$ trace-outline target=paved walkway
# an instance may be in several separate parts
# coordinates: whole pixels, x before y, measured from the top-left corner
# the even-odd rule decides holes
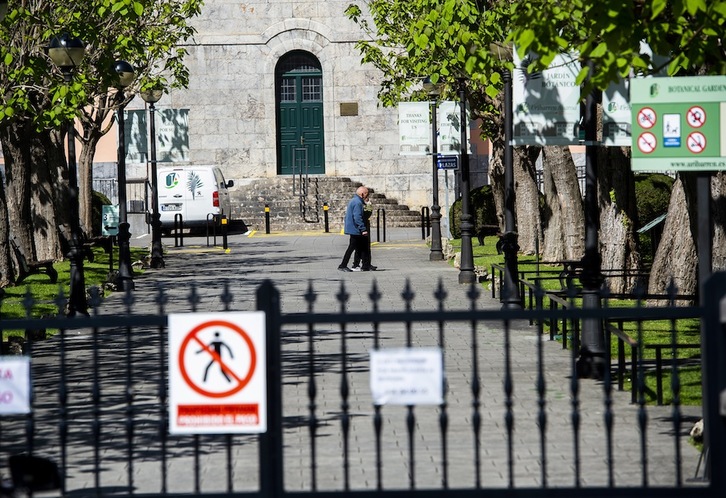
[[[385,488],[407,488],[413,472],[417,488],[439,488],[446,475],[449,487],[506,487],[557,486],[572,487],[578,478],[583,486],[608,485],[607,440],[604,430],[605,403],[602,383],[589,380],[571,383],[572,355],[525,323],[479,323],[473,331],[470,323],[398,323],[378,327],[381,348],[404,346],[409,333],[415,346],[436,346],[444,330],[447,391],[447,465],[442,464],[441,407],[417,407],[414,412],[412,440],[407,427],[410,414],[405,407],[386,406],[381,409],[382,476]],[[166,269],[147,271],[135,279],[134,303],[125,302],[120,292],[105,300],[97,312],[102,315],[122,314],[129,305],[135,314],[156,313],[159,284],[166,290],[166,312],[256,310],[256,288],[269,278],[280,291],[283,313],[308,312],[307,291],[312,287],[316,293],[315,311],[334,312],[341,310],[340,294],[349,293],[345,311],[371,311],[370,293],[375,288],[382,296],[378,306],[383,310],[404,310],[404,289],[412,290],[411,310],[434,311],[440,306],[435,294],[440,283],[446,290],[445,310],[470,309],[469,287],[458,285],[458,271],[443,261],[432,262],[419,229],[389,229],[386,241],[372,245],[372,258],[379,271],[344,273],[336,270],[348,241],[339,234],[304,233],[240,234],[229,236],[227,252],[218,246],[207,247],[204,239],[186,238],[183,247],[172,247],[173,239],[167,238]],[[375,489],[377,449],[373,422],[375,413],[368,386],[368,353],[373,347],[375,324],[347,325],[345,346],[350,356],[344,372],[341,360],[342,325],[326,323],[315,328],[313,345],[316,356],[315,398],[311,401],[307,327],[286,326],[281,337],[283,353],[283,411],[285,419],[285,486],[292,490],[309,490],[314,479],[318,490],[344,488],[342,413],[346,409],[351,416],[348,453],[350,489]],[[648,407],[647,454],[641,453],[638,407],[630,404],[630,394],[614,392],[612,402],[614,420],[613,475],[617,487],[642,484],[642,464],[646,461],[649,484],[673,486],[676,474],[672,407]],[[256,438],[237,435],[230,450],[224,438],[211,436],[195,439],[176,436],[168,439],[168,490],[191,491],[198,481],[202,492],[226,489],[227,465],[231,465],[235,490],[256,490],[258,469]],[[151,332],[126,359],[134,366],[134,412],[144,420],[135,428],[134,485],[138,492],[158,492],[160,487],[158,422],[144,410],[158,410],[163,374],[154,373],[165,360],[152,358],[160,344]],[[110,383],[101,389],[104,396],[116,396],[118,421],[110,411],[104,438],[102,488],[122,490],[129,467],[124,464],[124,391],[117,381],[123,370],[123,334],[109,335],[103,342]],[[693,478],[699,453],[687,443],[687,434],[701,409],[686,407],[679,437],[682,448],[682,479]],[[73,447],[79,458],[71,461],[68,489],[79,495],[94,482],[82,444]],[[90,361],[87,352],[74,355],[77,366],[67,368],[74,387],[72,403],[89,403],[93,383],[80,369]],[[317,467],[311,468],[312,442],[307,422],[312,408],[320,423],[315,444]],[[484,287],[476,302],[477,309],[500,309]],[[514,421],[512,439],[508,439],[505,420],[509,405]],[[544,397],[538,397],[538,366],[543,364]],[[507,359],[513,388],[511,398],[505,394]],[[201,451],[201,472],[195,471],[194,451]],[[579,431],[572,429],[574,413],[579,414]],[[342,389],[350,393],[346,407],[341,399]],[[482,422],[478,434],[471,427],[477,418]],[[226,287],[231,295],[227,300],[220,295]],[[134,244],[148,244],[148,239],[134,239]],[[410,444],[415,448],[415,460],[410,460]],[[546,432],[540,431],[539,420],[545,420]],[[233,456],[231,464],[224,458],[229,450]]]

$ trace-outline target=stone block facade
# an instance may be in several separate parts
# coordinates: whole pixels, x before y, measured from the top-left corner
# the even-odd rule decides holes
[[[303,50],[318,59],[322,70],[324,169],[323,176],[346,177],[366,184],[415,210],[432,203],[431,157],[399,156],[398,110],[380,107],[377,97],[382,77],[373,66],[361,63],[361,55],[354,45],[363,36],[358,27],[343,14],[351,0],[271,1],[205,0],[200,17],[192,21],[198,32],[187,49],[189,54],[185,61],[190,71],[190,83],[188,89],[175,89],[157,104],[158,110],[167,107],[189,109],[189,133],[190,161],[195,164],[216,164],[222,168],[226,177],[235,180],[238,190],[253,180],[278,177],[278,128],[276,67],[282,56],[292,51]],[[357,108],[357,112],[341,112],[341,104]],[[445,185],[441,183],[440,198],[443,207]],[[454,199],[452,183],[450,197]]]

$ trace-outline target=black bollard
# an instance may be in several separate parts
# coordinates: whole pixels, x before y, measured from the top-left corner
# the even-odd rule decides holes
[[[328,213],[329,207],[327,202],[325,202],[323,206],[324,214],[324,221],[325,233],[329,233],[329,222]]]
[[[265,218],[266,234],[270,234],[270,209],[268,204],[265,204]]]

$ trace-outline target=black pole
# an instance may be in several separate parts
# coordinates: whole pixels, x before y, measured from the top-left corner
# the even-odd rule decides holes
[[[461,169],[461,194],[462,198],[461,207],[461,254],[459,280],[459,284],[472,284],[476,282],[476,276],[474,272],[473,253],[472,243],[471,239],[473,230],[473,226],[470,205],[470,186],[469,159],[467,139],[468,123],[466,108],[467,97],[465,80],[463,78],[459,80],[460,120],[460,147]]]
[[[124,291],[133,290],[135,287],[133,280],[133,273],[131,268],[130,253],[130,227],[127,216],[126,179],[125,152],[125,124],[124,107],[122,104],[117,111],[118,129],[117,172],[119,212],[118,242],[119,250],[119,265],[116,283],[118,288]]]
[[[598,234],[599,226],[599,210],[597,196],[597,166],[596,129],[597,125],[596,112],[597,101],[593,92],[586,97],[584,122],[586,147],[586,181],[585,204],[585,252],[582,261],[582,305],[584,309],[596,309],[600,307],[599,292],[602,282]],[[582,321],[581,344],[577,366],[578,374],[583,377],[602,379],[604,374],[605,364],[605,348],[602,324],[600,319],[594,318],[587,318]]]
[[[270,234],[270,209],[268,204],[265,204],[265,209],[264,207],[265,215],[265,228],[266,234]]]
[[[438,146],[437,133],[438,129],[437,122],[437,100],[433,97],[431,106],[432,126],[432,201],[430,221],[431,225],[431,246],[429,258],[432,261],[439,261],[444,260],[441,239],[441,229],[440,225],[441,215],[441,208],[439,204],[438,164]]]
[[[329,215],[328,213],[329,207],[327,202],[325,202],[323,206],[324,216],[324,229],[325,233],[329,233]]]
[[[158,186],[157,163],[156,141],[155,120],[155,107],[154,102],[149,102],[149,119],[151,173],[152,195],[152,236],[151,259],[150,264],[151,268],[158,269],[165,267],[165,262],[163,256],[163,249],[161,239],[161,228],[160,215],[158,203]]]
[[[504,89],[504,136],[505,140],[504,159],[504,199],[505,231],[502,237],[502,250],[504,254],[505,267],[502,290],[502,300],[504,308],[521,308],[521,298],[519,289],[518,266],[517,254],[519,250],[515,219],[515,188],[513,164],[512,135],[512,77],[510,69],[506,69],[503,73]]]
[[[67,124],[67,137],[69,184],[70,222],[71,234],[70,249],[67,255],[70,262],[70,280],[68,310],[67,316],[73,317],[77,314],[88,315],[83,262],[83,253],[81,244],[82,236],[79,215],[79,200],[75,146],[75,134],[74,119]],[[72,75],[70,71],[64,73],[65,83],[70,83]]]
[[[712,247],[713,243],[711,225],[711,172],[699,172],[696,179],[697,185],[697,225],[698,227],[697,236],[699,279],[698,289],[699,293],[699,303],[704,306],[705,300],[704,286],[712,272]]]

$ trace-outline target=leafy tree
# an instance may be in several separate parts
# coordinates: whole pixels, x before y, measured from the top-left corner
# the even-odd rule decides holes
[[[7,230],[0,230],[0,284],[7,284],[11,275],[7,236],[11,233],[17,237],[24,251],[32,257],[60,257],[58,231],[67,232],[69,227],[68,192],[68,176],[62,128],[80,116],[83,129],[79,184],[90,183],[90,165],[98,139],[110,129],[107,117],[143,85],[185,85],[189,77],[181,61],[186,51],[178,45],[194,33],[186,21],[200,12],[201,0],[90,0],[82,2],[68,2],[32,0],[10,0],[7,14],[0,25],[0,58],[4,63],[0,68],[0,139],[2,143],[6,177],[5,189],[0,190],[0,229],[7,222]],[[87,55],[67,82],[45,52],[50,39],[65,32],[84,40]],[[117,77],[112,65],[115,60],[125,60],[136,67],[139,78],[127,95],[120,95],[115,89]],[[91,189],[82,200],[90,220]]]
[[[723,38],[726,26],[726,0],[716,0],[709,2],[702,0],[671,1],[659,0],[631,2],[622,0],[587,1],[583,0],[518,0],[511,19],[511,37],[521,54],[537,53],[533,67],[544,67],[560,52],[570,49],[579,53],[583,68],[578,78],[590,89],[605,89],[609,83],[631,74],[656,74],[664,68],[669,76],[706,75],[726,75],[726,51]],[[660,245],[653,265],[649,293],[663,293],[672,278],[682,293],[695,293],[697,285],[695,274],[696,195],[694,174],[679,174],[673,189],[663,240],[669,243]],[[726,236],[724,216],[718,209],[712,209],[714,224],[714,241],[722,241]],[[723,243],[713,243],[713,261],[716,268],[726,266],[726,248]],[[712,198],[718,199],[721,192],[726,191],[726,175],[718,173],[711,180]],[[641,49],[643,41],[647,44],[658,59]],[[691,230],[683,230],[683,226],[689,226]]]
[[[442,86],[441,99],[459,100],[458,92],[462,84],[466,86],[467,97],[473,116],[481,118],[483,135],[493,140],[494,156],[490,166],[495,198],[501,213],[504,196],[502,162],[504,142],[501,115],[502,72],[511,67],[511,49],[504,43],[508,32],[508,22],[513,6],[507,2],[466,0],[374,0],[366,3],[366,12],[354,4],[347,9],[347,13],[362,29],[366,36],[357,45],[363,55],[363,62],[369,63],[381,71],[383,76],[379,98],[383,106],[393,106],[402,100],[425,100],[429,98],[421,88],[421,81],[426,77]],[[523,192],[536,193],[534,161],[539,152],[538,148],[525,147],[515,155],[515,170],[525,172],[517,180]],[[534,239],[538,236],[539,212],[525,220],[532,230],[520,235],[520,241],[527,235],[529,251],[534,251]],[[537,200],[521,195],[516,199],[517,206],[538,205]]]

